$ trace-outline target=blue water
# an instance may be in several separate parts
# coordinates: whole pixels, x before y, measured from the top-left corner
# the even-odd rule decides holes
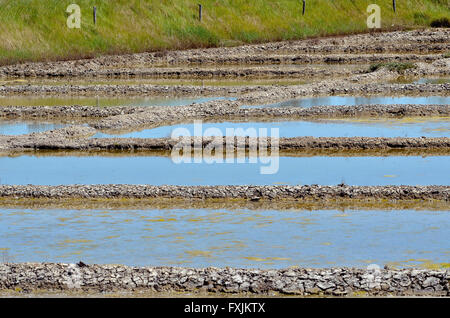
[[[434,96],[421,97],[413,96],[401,96],[397,97],[391,96],[369,96],[371,97],[363,96],[328,96],[324,97],[316,97],[295,99],[277,103],[269,104],[261,106],[249,106],[252,107],[300,107],[325,106],[330,106],[343,105],[350,106],[372,104],[419,104],[423,105],[436,104],[450,104],[450,97]]]
[[[132,265],[175,265],[199,267],[210,266],[224,267],[228,266],[243,267],[278,268],[296,265],[310,267],[354,266],[363,268],[370,264],[382,265],[397,261],[400,268],[429,262],[447,264],[450,260],[449,236],[450,220],[448,212],[406,210],[402,211],[339,211],[335,210],[315,211],[298,210],[276,211],[174,209],[156,210],[45,210],[0,209],[0,252],[7,260],[17,262],[65,262],[108,263]]]
[[[418,84],[439,84],[450,83],[450,78],[439,77],[437,78],[421,78],[414,81],[413,83]]]
[[[442,120],[437,120],[427,121],[422,119],[422,121],[412,122],[405,122],[401,120],[385,120],[360,122],[341,120],[325,121],[295,121],[273,122],[240,122],[202,123],[202,127],[200,130],[203,134],[207,129],[214,128],[219,129],[225,137],[227,128],[231,128],[235,129],[242,128],[244,133],[235,133],[240,136],[248,134],[247,129],[254,128],[258,134],[259,129],[267,129],[267,135],[271,136],[271,129],[278,129],[279,137],[296,137],[303,136],[326,137],[417,137],[425,136],[430,137],[446,137],[450,136],[450,121]],[[110,138],[114,137],[127,138],[157,138],[170,137],[173,130],[181,128],[187,128],[192,136],[194,136],[194,123],[187,123],[185,124],[173,125],[120,134],[114,133],[97,133],[92,137],[99,138]]]
[[[63,128],[71,125],[72,124],[58,123],[52,123],[29,121],[0,121],[0,135],[17,135],[28,134],[36,132],[42,132],[57,129]]]
[[[303,136],[326,137],[351,137],[355,136],[368,137],[419,137],[423,136],[432,137],[448,137],[450,134],[450,121],[435,119],[431,120],[419,119],[415,122],[409,122],[400,120],[358,121],[335,120],[331,121],[322,120],[320,121],[293,121],[271,122],[237,122],[203,123],[201,131],[204,132],[210,128],[218,128],[225,136],[227,127],[235,129],[242,128],[245,132],[242,134],[237,131],[236,135],[244,135],[248,135],[247,129],[254,128],[258,134],[260,128],[267,129],[267,134],[271,136],[271,129],[277,128],[280,137],[294,137]],[[42,121],[8,121],[0,120],[0,135],[18,135],[51,130],[63,128],[71,125],[71,123],[54,123]],[[187,123],[176,125],[167,126],[126,133],[104,133],[100,132],[94,135],[95,138],[110,138],[114,137],[127,138],[156,138],[169,137],[174,129],[181,128],[187,128],[192,136],[194,133],[194,123]]]
[[[0,184],[25,184],[48,185],[71,184],[145,184],[162,185],[166,184],[179,185],[240,185],[303,184],[335,185],[344,182],[351,185],[450,185],[450,165],[448,156],[397,156],[375,157],[329,157],[325,156],[303,157],[280,157],[278,164],[276,158],[254,158],[257,163],[236,163],[217,163],[207,164],[204,159],[201,163],[174,163],[170,157],[142,156],[129,156],[112,157],[92,156],[39,156],[23,155],[16,157],[0,157]],[[263,167],[268,167],[272,164],[274,174],[261,174]],[[272,160],[262,162],[262,159]]]

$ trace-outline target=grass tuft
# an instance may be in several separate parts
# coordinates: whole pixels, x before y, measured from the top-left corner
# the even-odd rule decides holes
[[[433,20],[430,24],[431,27],[437,28],[442,27],[449,28],[450,26],[450,20],[448,18],[444,17],[441,18]]]
[[[388,62],[390,63],[378,63],[370,65],[369,70],[371,72],[373,72],[379,69],[384,68],[388,69],[390,71],[401,73],[408,69],[417,68],[415,67],[417,66],[412,63]]]

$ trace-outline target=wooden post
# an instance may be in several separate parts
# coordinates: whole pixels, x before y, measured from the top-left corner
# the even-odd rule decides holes
[[[95,5],[93,8],[93,19],[94,25],[96,25],[96,21],[97,19],[96,14],[97,10]]]
[[[393,0],[393,11],[396,12],[396,0]]]
[[[305,14],[306,0],[301,1],[303,2],[302,15],[304,15]]]
[[[202,19],[202,5],[200,4],[198,4],[199,8],[199,20],[201,23]]]

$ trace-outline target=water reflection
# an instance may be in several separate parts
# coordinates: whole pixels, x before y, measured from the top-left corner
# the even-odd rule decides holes
[[[372,96],[368,97],[362,96],[328,96],[324,97],[316,97],[295,99],[277,103],[260,106],[246,106],[249,107],[305,107],[320,106],[324,105],[331,106],[343,105],[350,106],[373,104],[381,104],[385,105],[392,104],[418,104],[422,105],[441,104],[450,104],[450,97],[436,96],[428,96],[424,97],[420,96],[401,96],[397,97],[393,96]]]
[[[266,129],[270,137],[270,129],[279,129],[279,137],[298,137],[303,136],[326,137],[419,137],[423,136],[432,137],[448,137],[450,134],[450,121],[443,118],[407,118],[396,120],[332,120],[310,121],[291,121],[269,122],[231,122],[209,123],[202,123],[202,132],[210,128],[219,128],[225,137],[227,128],[233,128],[238,136],[248,135],[247,129],[256,129],[257,133],[261,129]],[[192,136],[194,136],[194,123],[186,123],[177,125],[167,126],[124,133],[104,133],[100,132],[93,136],[93,138],[110,138],[114,137],[127,138],[159,138],[170,137],[174,130],[180,128],[185,128],[189,130]],[[243,128],[242,133],[239,133],[238,128]]]

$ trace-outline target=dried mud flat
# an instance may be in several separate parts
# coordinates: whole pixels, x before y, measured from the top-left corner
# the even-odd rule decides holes
[[[450,29],[433,29],[364,34],[223,48],[147,53],[62,62],[29,63],[0,67],[0,95],[8,97],[25,96],[105,96],[109,97],[188,96],[218,96],[235,98],[177,107],[131,107],[45,106],[0,106],[0,118],[18,120],[72,120],[76,125],[56,130],[17,136],[0,135],[0,155],[11,156],[27,152],[38,156],[51,155],[138,155],[145,152],[167,156],[178,140],[167,138],[147,139],[133,138],[91,138],[97,131],[123,132],[190,122],[195,119],[213,122],[236,121],[304,120],[338,118],[441,118],[447,121],[450,116],[450,105],[383,105],[292,107],[245,108],[245,106],[279,102],[302,97],[347,95],[352,96],[450,96],[450,84],[391,83],[401,77],[450,76]],[[79,293],[84,297],[90,293],[114,292],[160,296],[166,293],[200,293],[246,295],[350,296],[355,295],[395,296],[414,295],[450,296],[449,270],[389,269],[371,270],[350,268],[316,269],[293,268],[277,270],[218,268],[131,267],[119,265],[88,265],[41,263],[0,264],[0,295],[6,295],[13,290],[37,295],[43,291],[60,295]],[[111,185],[21,186],[17,185],[0,185],[0,206],[63,207],[67,206],[124,207],[153,206],[166,208],[176,206],[244,208],[259,209],[269,208],[283,209],[301,206],[313,209],[320,207],[407,208],[449,210],[450,186],[350,186],[343,184],[335,186],[162,186],[117,184]],[[424,155],[434,153],[445,155],[450,154],[450,138],[417,138],[311,137],[279,138],[279,151],[293,155],[313,155],[318,152],[328,155],[370,155],[375,153],[386,155]],[[94,78],[165,78],[210,79],[295,78],[308,80],[305,85],[262,85],[218,86],[133,84],[71,84],[69,80]],[[233,141],[235,151],[257,147],[261,141],[270,147],[271,140],[244,138]],[[226,145],[226,139],[205,139],[198,141],[194,138],[182,141],[192,146]],[[383,65],[373,72],[369,71],[369,63],[408,63],[406,69],[398,70]],[[57,78],[68,83],[63,85],[37,84],[32,81],[37,78]],[[10,85],[16,79],[26,79],[26,85]]]

